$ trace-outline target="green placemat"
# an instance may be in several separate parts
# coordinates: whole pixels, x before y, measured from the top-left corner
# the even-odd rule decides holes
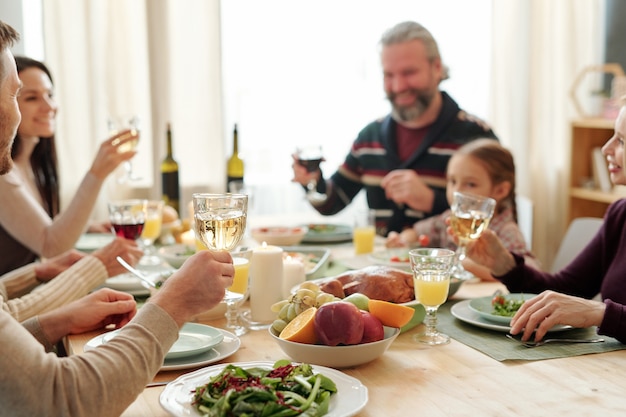
[[[483,353],[499,361],[514,360],[540,360],[567,357],[626,349],[625,345],[613,338],[605,336],[599,336],[605,340],[603,343],[579,344],[548,344],[534,348],[528,348],[506,337],[504,332],[489,330],[466,323],[456,318],[451,314],[450,309],[458,300],[452,300],[441,306],[438,311],[438,330],[454,339]],[[595,328],[575,329],[550,333],[548,338],[593,338],[598,336]]]

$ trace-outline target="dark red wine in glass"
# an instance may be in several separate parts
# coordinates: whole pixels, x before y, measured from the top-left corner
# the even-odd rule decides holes
[[[122,237],[127,239],[134,240],[138,239],[142,232],[145,223],[135,223],[133,224],[113,224],[113,226],[116,236]]]
[[[322,161],[322,160],[321,156],[320,158],[312,159],[300,159],[298,160],[299,164],[305,167],[309,173],[317,171]]]

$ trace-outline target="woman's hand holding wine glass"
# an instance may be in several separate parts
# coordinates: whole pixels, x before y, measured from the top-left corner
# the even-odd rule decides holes
[[[120,135],[120,141],[117,143],[113,143],[119,153],[123,153],[135,150],[136,147],[139,141],[139,118],[134,115],[126,115],[122,116],[109,117],[107,121],[109,132],[112,135],[117,135],[126,131],[129,133],[126,135]],[[123,183],[129,181],[135,181],[141,179],[134,175],[131,161],[124,161],[125,175],[118,179],[118,183]]]

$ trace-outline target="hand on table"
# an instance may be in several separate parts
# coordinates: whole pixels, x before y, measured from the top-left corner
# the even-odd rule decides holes
[[[63,272],[79,260],[83,258],[86,254],[73,249],[62,254],[45,260],[40,263],[36,264],[34,268],[35,274],[38,280],[43,282],[47,282],[54,278],[58,275]]]
[[[511,334],[517,334],[523,331],[522,340],[527,341],[535,331],[534,341],[538,341],[542,339],[550,328],[558,324],[581,328],[600,325],[604,316],[606,307],[603,302],[585,299],[551,291],[545,291],[537,296],[524,302],[511,321]]]
[[[93,330],[100,329],[113,323],[117,329],[128,323],[136,314],[136,303],[132,295],[106,288],[102,288],[80,299],[39,316],[39,322],[48,340],[53,343],[70,334],[78,334]]]
[[[405,169],[403,170],[395,170],[387,174],[381,181],[381,186],[385,191],[386,198],[400,205],[405,204],[413,209],[428,212],[432,211],[434,200],[434,191],[426,185],[416,172],[412,170]]]

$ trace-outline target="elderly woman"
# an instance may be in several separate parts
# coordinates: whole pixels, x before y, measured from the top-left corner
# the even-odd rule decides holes
[[[511,292],[522,292],[541,293],[536,297],[525,302],[511,321],[511,333],[516,334],[523,332],[522,339],[527,340],[535,333],[534,340],[541,340],[550,328],[557,324],[570,325],[576,327],[598,326],[598,333],[612,337],[626,343],[626,245],[626,198],[613,203],[606,212],[603,225],[587,246],[567,267],[555,274],[546,273],[525,265],[523,258],[506,250],[502,243],[494,233],[487,231],[475,242],[467,247],[467,256],[491,270],[492,275],[504,283]],[[603,154],[607,157],[612,183],[626,185],[624,141],[626,134],[626,106],[623,106],[615,122],[614,134],[603,147]],[[599,292],[603,301],[592,300]]]

